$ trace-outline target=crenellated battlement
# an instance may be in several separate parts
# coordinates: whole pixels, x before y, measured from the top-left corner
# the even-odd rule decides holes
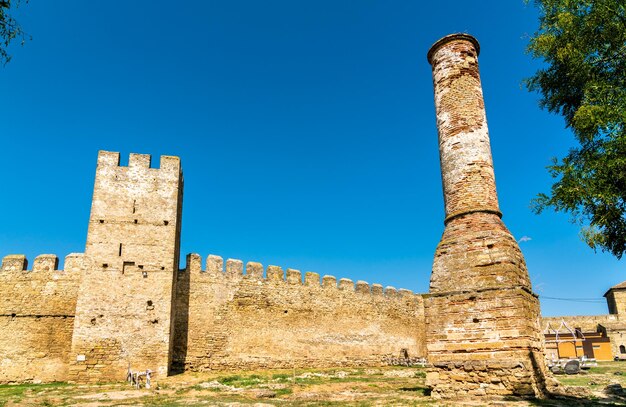
[[[0,352],[3,356],[5,363],[0,371],[0,382],[41,380],[52,381],[66,380],[78,289],[84,267],[84,255],[80,253],[71,253],[65,257],[64,269],[59,269],[59,258],[53,254],[41,254],[35,258],[30,269],[28,258],[24,254],[8,255],[3,258],[0,268]],[[12,361],[8,366],[5,361]]]
[[[129,155],[128,166],[126,167],[120,165],[120,153],[101,150],[98,154],[98,159],[97,163],[98,167],[114,167],[138,169],[164,170],[170,172],[180,172],[180,157],[164,155],[160,156],[160,163],[159,168],[151,168],[151,162],[152,156],[149,154],[142,154],[132,153]]]
[[[25,255],[8,255],[3,258],[1,268],[2,272],[7,272],[26,271],[28,266],[28,262]]]
[[[405,348],[412,356],[425,357],[423,333],[418,327],[423,324],[423,300],[421,295],[405,289],[400,289],[343,278],[274,265],[264,266],[261,262],[226,259],[216,255],[208,255],[205,263],[201,255],[193,253],[186,256],[186,265],[177,272],[176,316],[177,320],[172,363],[184,370],[240,369],[272,366],[279,368],[298,366],[378,365],[384,362],[385,355],[396,354]]]
[[[3,258],[0,273],[0,315],[13,315],[19,317],[44,316],[74,316],[78,286],[84,266],[84,255],[80,253],[72,253],[65,257],[64,269],[59,270],[59,264],[58,257],[53,254],[43,254],[36,257],[32,264],[32,269],[28,270],[28,260],[25,255],[8,255]]]
[[[32,380],[90,382],[123,380],[128,369],[150,370],[158,380],[174,371],[220,369],[355,366],[376,366],[384,363],[384,356],[406,350],[413,356],[425,356],[423,332],[418,327],[423,325],[423,299],[411,291],[296,269],[210,255],[205,260],[198,254],[188,254],[184,268],[179,265],[183,186],[181,165],[178,157],[160,156],[159,168],[153,168],[150,154],[130,154],[127,165],[120,165],[120,152],[99,151],[85,252],[68,254],[62,268],[56,254],[41,254],[30,261],[24,254],[13,254],[0,259],[0,351],[3,355],[0,382]]]
[[[56,274],[71,272],[79,274],[83,264],[84,254],[80,253],[71,253],[66,256],[63,270],[58,270],[59,260],[55,254],[42,254],[37,256],[32,263],[32,269],[28,269],[29,262],[25,255],[19,254],[8,255],[3,258],[0,268],[0,274],[6,275],[10,273],[26,276],[30,276],[39,275],[43,273]]]
[[[225,263],[223,258],[212,254],[207,257],[205,267],[202,267],[203,259],[199,254],[193,253],[186,256],[186,267],[179,271],[201,276],[210,276],[224,278],[239,278],[252,279],[267,283],[283,283],[308,287],[314,290],[320,289],[325,290],[336,290],[374,296],[384,297],[392,299],[406,298],[420,295],[406,289],[398,289],[390,286],[384,287],[379,284],[370,284],[365,281],[360,280],[355,283],[350,279],[346,278],[338,279],[330,274],[322,277],[317,273],[308,271],[303,274],[300,270],[289,268],[285,271],[281,266],[270,265],[265,268],[261,263],[252,261],[245,263],[237,259],[227,259]]]

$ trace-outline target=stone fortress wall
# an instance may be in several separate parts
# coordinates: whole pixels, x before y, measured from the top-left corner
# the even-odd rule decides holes
[[[58,270],[58,257],[46,254],[38,256],[34,261],[31,270],[27,270],[28,260],[22,255],[5,256],[0,271],[0,382],[58,381],[67,379],[68,367],[79,282],[83,266],[83,254],[70,254],[65,259],[64,270]]]
[[[268,266],[265,272],[261,263],[247,262],[244,272],[243,261],[228,259],[224,271],[224,263],[221,257],[209,255],[204,271],[200,255],[187,255],[187,267],[178,274],[176,302],[176,327],[174,343],[174,365],[178,370],[239,369],[380,365],[388,355],[397,357],[404,348],[411,357],[426,357],[423,324],[423,298],[409,291],[358,281],[355,285],[351,280],[325,276],[321,280],[317,273],[307,272],[303,277],[300,271],[291,269],[285,270],[276,266]]]
[[[99,156],[85,254],[71,254],[65,260],[65,270],[57,270],[58,261],[55,255],[38,256],[30,272],[24,256],[10,255],[3,258],[0,285],[0,382],[34,382],[57,381],[90,382],[124,380],[128,367],[136,371],[150,369],[156,377],[186,370],[313,367],[381,365],[405,352],[412,358],[425,357],[424,316],[422,296],[406,290],[326,276],[294,270],[248,262],[245,267],[242,261],[209,256],[203,271],[200,255],[188,254],[185,268],[178,267],[183,182],[178,157],[161,156],[161,168],[150,168],[150,155],[131,154],[128,166],[119,166],[119,153],[100,151]]]
[[[308,272],[303,275],[297,270],[269,266],[264,270],[260,263],[248,262],[244,270],[244,262],[209,255],[203,268],[200,255],[190,253],[187,257],[186,267],[178,272],[175,299],[175,330],[173,342],[172,371],[203,371],[211,369],[235,369],[349,366],[367,366],[385,364],[388,356],[398,356],[400,349],[406,349],[410,357],[426,357],[426,348],[424,314],[422,295],[359,281],[355,285],[352,281]],[[58,270],[58,256],[46,254],[38,256],[28,271],[28,261],[22,254],[3,257],[0,275],[0,383],[15,382],[46,382],[68,380],[69,362],[72,358],[71,349],[76,304],[81,274],[85,267],[84,254],[73,253],[65,257],[64,270]],[[598,325],[618,324],[621,314],[542,317],[541,328],[549,324],[556,329],[563,320],[569,327],[578,327],[585,331],[595,331]],[[620,337],[611,338],[617,349]]]
[[[596,332],[598,325],[603,325],[609,323],[614,323],[619,321],[619,316],[612,314],[605,314],[603,315],[593,315],[587,316],[583,315],[573,316],[563,316],[543,317],[541,320],[541,327],[544,331],[548,326],[557,330],[563,321],[570,329],[579,328],[584,332]]]

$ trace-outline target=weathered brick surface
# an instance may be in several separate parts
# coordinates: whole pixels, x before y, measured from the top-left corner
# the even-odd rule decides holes
[[[178,157],[162,156],[159,169],[150,168],[150,155],[131,154],[128,167],[119,166],[119,154],[101,151],[99,155],[85,254],[89,262],[85,268],[78,298],[71,353],[70,380],[88,382],[124,379],[129,366],[135,370],[152,370],[157,377],[168,373],[173,322],[171,317],[175,274],[178,269],[180,222],[182,199],[182,174]]]
[[[475,212],[449,219],[440,242],[436,250],[430,284],[430,292],[442,292],[515,286],[530,287],[530,283],[523,256],[516,241],[498,216],[492,213],[484,212]]]
[[[446,37],[434,44],[428,54],[428,59],[432,66],[440,152],[446,219],[460,214],[478,210],[499,213],[491,151],[482,91],[478,68],[478,43],[472,36],[461,34]]]
[[[500,219],[487,125],[478,68],[478,43],[472,36],[457,33],[439,40],[428,53],[428,60],[432,64],[446,216],[444,233],[435,253],[429,295],[425,300],[425,307],[428,356],[434,368],[426,378],[434,397],[452,398],[462,396],[500,396],[505,395],[540,396],[557,383],[546,373],[539,323],[539,301],[532,292],[525,263],[517,243]]]
[[[532,294],[523,288],[477,290],[454,294],[447,293],[429,296],[425,301],[429,360],[435,369],[428,376],[428,384],[433,387],[434,397],[487,396],[517,395],[522,396],[542,396],[548,386],[553,391],[556,383],[546,371],[541,339],[538,333],[538,303]]]
[[[341,279],[338,286],[334,277],[324,276],[324,286],[320,285],[319,274],[308,272],[304,285],[299,270],[288,269],[285,277],[282,269],[275,266],[268,266],[266,280],[262,275],[263,267],[258,263],[249,262],[245,275],[240,268],[237,273],[222,272],[223,259],[209,255],[206,271],[202,271],[200,255],[189,255],[187,269],[179,273],[177,297],[177,329],[173,360],[179,370],[238,369],[380,365],[386,356],[399,356],[401,349],[407,349],[410,356],[425,357],[422,297],[407,290],[387,289],[384,293],[379,290],[371,291],[368,283],[360,282],[356,285],[348,279]],[[229,260],[229,264],[242,264],[238,261]]]
[[[69,356],[75,311],[77,293],[83,262],[83,254],[71,254],[65,258],[65,270],[57,270],[58,260],[55,255],[40,255],[34,261],[32,270],[26,270],[27,262],[25,256],[17,255],[4,257],[0,271],[0,383],[11,382],[39,382],[64,380],[67,376],[67,361]]]

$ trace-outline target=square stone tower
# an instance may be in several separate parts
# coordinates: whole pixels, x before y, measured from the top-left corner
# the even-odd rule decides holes
[[[626,281],[623,282],[612,287],[603,295],[607,300],[608,309],[610,314],[617,314],[622,318],[626,317]]]
[[[436,250],[428,295],[425,304],[428,356],[434,368],[426,377],[434,397],[452,398],[461,396],[542,396],[555,382],[546,371],[539,321],[539,300],[532,290],[524,259],[517,243],[502,221],[498,203],[484,103],[478,68],[479,45],[474,37],[464,34],[454,34],[437,41],[427,55],[432,67],[446,217],[444,233]]]
[[[170,362],[173,326],[172,308],[175,279],[178,268],[183,182],[179,157],[161,156],[159,168],[150,168],[151,155],[131,154],[127,168],[120,166],[119,153],[99,151],[98,162],[85,253],[85,267],[77,301],[70,364],[70,380],[85,382],[124,380],[129,367],[136,371],[150,369],[156,376],[167,375]]]

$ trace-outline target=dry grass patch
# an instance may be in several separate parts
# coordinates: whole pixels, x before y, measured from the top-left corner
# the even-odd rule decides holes
[[[527,401],[519,400],[491,401],[437,402],[426,395],[425,382],[425,369],[419,368],[392,367],[359,369],[264,370],[244,372],[215,372],[199,373],[189,372],[155,381],[152,389],[135,390],[125,383],[93,385],[74,385],[63,383],[7,385],[0,386],[0,407],[27,406],[76,406],[80,407],[111,406],[263,406],[412,406],[475,406],[486,405],[515,406],[626,405],[625,399],[618,395],[605,393],[606,386],[619,384],[626,387],[626,375],[621,374],[622,370],[626,373],[626,362],[607,362],[580,375],[572,376],[561,375],[557,378],[566,385],[583,385],[593,390],[595,396],[591,399]]]

